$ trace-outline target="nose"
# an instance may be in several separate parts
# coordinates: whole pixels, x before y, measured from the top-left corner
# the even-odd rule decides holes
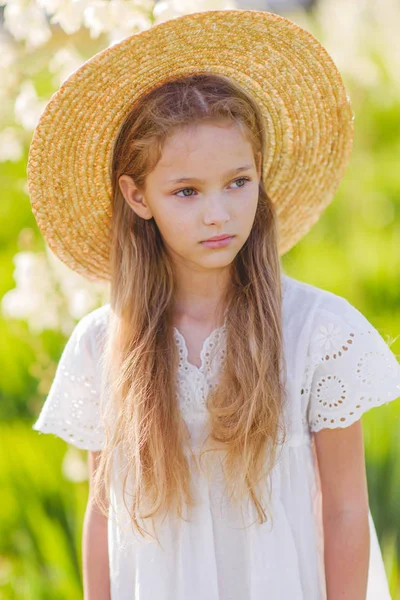
[[[222,197],[218,195],[214,195],[205,200],[205,204],[203,220],[205,225],[218,224],[224,224],[230,220],[230,215],[228,210],[226,206],[226,203]]]

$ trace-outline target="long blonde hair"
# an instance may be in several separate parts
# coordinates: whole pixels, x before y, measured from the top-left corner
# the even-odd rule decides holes
[[[183,508],[193,506],[191,487],[191,470],[186,450],[188,443],[187,430],[177,402],[175,385],[178,351],[173,338],[172,317],[174,305],[174,272],[156,222],[139,218],[125,200],[118,185],[121,174],[130,174],[138,187],[144,186],[147,174],[157,165],[165,141],[175,128],[211,119],[228,120],[243,128],[250,137],[255,154],[263,154],[267,140],[261,112],[255,100],[235,82],[224,76],[208,73],[181,77],[164,83],[134,103],[115,140],[110,168],[113,194],[111,248],[111,310],[104,359],[108,387],[107,409],[115,419],[113,432],[105,422],[106,440],[95,476],[94,496],[103,513],[108,510],[102,500],[108,497],[114,450],[122,452],[126,462],[124,490],[128,476],[132,478],[132,500],[128,509],[134,525],[143,536],[145,532],[138,518],[150,518],[174,510],[183,519]],[[286,438],[282,417],[284,407],[285,387],[281,378],[284,366],[281,312],[282,302],[281,267],[277,244],[277,226],[274,208],[266,192],[261,170],[258,205],[252,229],[246,242],[233,261],[231,282],[223,299],[226,317],[226,352],[218,384],[207,398],[210,430],[209,439],[224,449],[224,474],[233,499],[233,489],[239,489],[239,499],[247,493],[254,503],[260,524],[265,521],[268,512],[257,490],[260,481],[265,481],[275,463],[278,446]]]

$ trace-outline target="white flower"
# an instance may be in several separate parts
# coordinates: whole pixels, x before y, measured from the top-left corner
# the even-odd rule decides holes
[[[83,459],[81,454],[78,449],[72,446],[68,446],[67,450],[64,456],[62,466],[62,471],[65,478],[75,483],[85,481],[88,479],[88,468],[87,464]]]
[[[26,320],[31,331],[36,334],[46,329],[60,330],[66,335],[70,334],[76,321],[108,300],[108,288],[106,284],[96,284],[88,281],[70,269],[53,254],[46,245],[46,253],[37,253],[26,251],[17,253],[14,257],[16,268],[14,272],[15,288],[10,290],[3,296],[1,306],[3,314],[7,317]]]
[[[150,18],[151,14],[152,3],[144,2],[140,3],[127,0],[95,0],[88,5],[84,12],[84,25],[90,29],[90,34],[92,38],[97,38],[101,33],[110,32],[121,34],[122,38],[149,28],[151,24]]]
[[[71,44],[58,50],[50,61],[48,66],[50,71],[56,74],[54,78],[56,84],[59,85],[71,75],[76,70],[83,64],[84,58],[78,53],[77,49]]]
[[[398,37],[398,26],[400,15],[400,4],[395,0],[364,0],[360,2],[349,2],[345,0],[326,0],[317,3],[314,13],[319,32],[322,36],[324,46],[331,55],[342,74],[350,76],[361,88],[372,88],[386,84],[381,73],[389,73],[390,83],[387,87],[389,94],[394,91],[398,94],[400,90],[400,80],[398,76],[400,65],[400,55]],[[308,19],[309,28],[314,28],[314,20]],[[386,91],[380,90],[380,96],[385,99]],[[385,65],[384,71],[379,67],[379,63]],[[379,56],[378,62],[374,56]]]
[[[176,17],[196,12],[201,12],[211,10],[225,10],[237,8],[237,3],[233,0],[162,0],[156,3],[153,13],[155,20],[155,24],[157,24]]]
[[[1,83],[0,88],[0,118],[3,123],[10,121],[9,116],[10,110],[12,110],[14,98],[14,91],[18,85],[20,78],[17,67],[19,58],[19,54],[16,43],[9,34],[7,36],[4,28],[2,32],[0,29],[0,79]],[[4,113],[5,118],[1,117]]]
[[[0,133],[0,162],[4,162],[8,160],[13,161],[18,161],[22,159],[23,153],[23,142],[16,129],[12,127],[5,127]]]
[[[45,100],[39,100],[34,86],[32,80],[24,80],[21,85],[20,92],[15,101],[14,111],[15,115],[15,120],[19,123],[27,130],[33,131],[34,130],[46,104]]]
[[[13,260],[16,267],[13,275],[17,286],[5,294],[2,299],[2,312],[7,317],[27,320],[31,332],[38,333],[44,329],[57,329],[59,320],[58,316],[57,297],[52,294],[53,285],[44,253],[36,253],[25,251],[16,254]]]
[[[87,0],[63,0],[55,3],[53,0],[36,0],[46,6],[48,11],[53,4],[53,8],[49,11],[52,15],[50,21],[51,24],[59,24],[62,29],[69,35],[79,30],[83,22],[83,18],[84,12],[88,5]]]
[[[338,326],[333,323],[328,323],[327,326],[320,325],[314,339],[325,352],[334,353],[338,351],[341,347],[343,338],[342,329]]]
[[[45,44],[51,37],[51,31],[47,23],[45,13],[37,3],[26,0],[13,0],[6,3],[4,11],[4,25],[16,40],[21,40],[25,41],[27,50],[39,47]]]
[[[49,266],[58,284],[67,306],[67,313],[76,319],[79,319],[98,306],[100,301],[102,303],[106,301],[108,292],[107,284],[91,282],[71,269],[61,261],[57,257],[46,245],[46,250]]]
[[[0,31],[0,46],[1,66],[2,70],[12,66],[15,61],[17,57],[17,53],[15,48],[11,41],[6,37],[5,33]]]

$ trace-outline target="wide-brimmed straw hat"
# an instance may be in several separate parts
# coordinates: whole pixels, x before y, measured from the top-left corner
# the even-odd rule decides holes
[[[139,97],[168,80],[195,73],[213,73],[225,75],[237,82],[256,99],[265,118],[268,140],[264,162],[265,188],[275,207],[278,218],[279,254],[284,254],[307,233],[333,198],[348,165],[354,134],[353,111],[340,74],[330,55],[312,34],[286,18],[267,12],[237,9],[196,13],[173,19],[131,36],[96,54],[67,78],[47,104],[33,135],[28,158],[28,188],[33,211],[39,227],[51,249],[67,265],[91,281],[109,280],[110,225],[112,215],[110,165],[113,142],[130,107]]]

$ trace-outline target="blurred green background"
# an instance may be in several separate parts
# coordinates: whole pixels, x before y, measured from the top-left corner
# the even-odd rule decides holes
[[[79,315],[101,304],[106,295],[74,278],[63,284],[66,276],[51,267],[32,214],[26,188],[26,168],[29,134],[20,160],[3,160],[0,164],[0,187],[2,191],[0,243],[0,297],[29,281],[31,291],[26,287],[3,303],[8,309],[0,316],[2,336],[0,351],[0,487],[2,494],[0,517],[0,599],[73,599],[82,597],[81,550],[82,521],[88,494],[86,452],[75,449],[54,436],[39,436],[31,427],[43,403],[68,334]],[[394,72],[380,41],[386,35],[382,25],[367,20],[366,31],[375,35],[359,36],[358,59],[368,57],[369,66],[364,77],[358,64],[344,73],[355,116],[355,137],[352,158],[334,201],[306,237],[282,259],[288,275],[344,296],[365,315],[380,332],[396,355],[400,355],[400,168],[400,94]],[[400,600],[400,400],[378,409],[373,409],[363,417],[370,502],[393,598]],[[310,11],[307,16],[297,11],[287,16],[312,30],[340,63],[341,22]],[[45,65],[33,78],[38,94],[47,98],[55,87]],[[83,56],[89,56],[101,46],[80,32],[76,36]],[[19,255],[27,270],[37,270],[35,277],[14,274],[14,256]],[[32,261],[34,256],[40,257],[49,274],[45,291],[43,278]],[[17,306],[21,299],[28,305],[37,302],[24,314]],[[55,46],[65,43],[65,33],[58,32],[62,42],[53,36]],[[53,327],[48,324],[50,302],[53,310]],[[26,56],[26,66],[34,59]],[[37,299],[33,289],[42,293]]]

